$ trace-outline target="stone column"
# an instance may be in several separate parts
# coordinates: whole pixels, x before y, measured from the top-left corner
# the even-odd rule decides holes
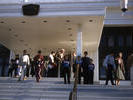
[[[82,56],[82,31],[80,23],[78,26],[77,39],[77,47],[76,52],[77,50],[77,56]]]
[[[98,51],[98,47],[97,49],[90,51],[88,49],[89,58],[90,56],[93,60],[94,66],[95,64],[94,77],[94,81],[97,85],[99,82],[99,60]]]

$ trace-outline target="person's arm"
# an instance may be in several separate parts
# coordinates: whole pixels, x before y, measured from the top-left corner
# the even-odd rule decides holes
[[[111,59],[113,60],[112,65],[113,63],[114,70],[116,70],[116,66],[114,57]]]
[[[108,65],[107,66],[108,62],[108,56],[106,56],[104,60],[103,65],[106,69]]]
[[[30,59],[28,55],[27,56],[27,64],[30,65]]]
[[[122,61],[122,69],[123,73],[125,73],[125,69],[123,59]]]

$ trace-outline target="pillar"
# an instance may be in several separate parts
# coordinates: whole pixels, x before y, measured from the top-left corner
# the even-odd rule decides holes
[[[88,50],[88,53],[89,57],[93,59],[93,62],[95,66],[94,75],[94,82],[98,84],[99,82],[99,58],[98,54],[99,56],[98,52],[98,48],[94,50],[89,51],[91,50]]]
[[[77,51],[77,56],[82,56],[82,32],[81,25],[78,25],[77,40],[77,46],[76,53]]]

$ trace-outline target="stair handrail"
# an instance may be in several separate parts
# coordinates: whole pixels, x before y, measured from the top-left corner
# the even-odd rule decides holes
[[[76,68],[75,77],[73,89],[70,93],[69,96],[69,100],[77,100],[77,90],[78,78],[79,68],[79,64],[76,64]]]

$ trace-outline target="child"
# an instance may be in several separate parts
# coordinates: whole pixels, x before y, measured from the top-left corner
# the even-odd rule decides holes
[[[89,84],[93,84],[93,80],[94,74],[95,64],[94,66],[93,61],[94,60],[90,59],[90,63],[88,67],[88,76],[89,80],[88,78]]]

